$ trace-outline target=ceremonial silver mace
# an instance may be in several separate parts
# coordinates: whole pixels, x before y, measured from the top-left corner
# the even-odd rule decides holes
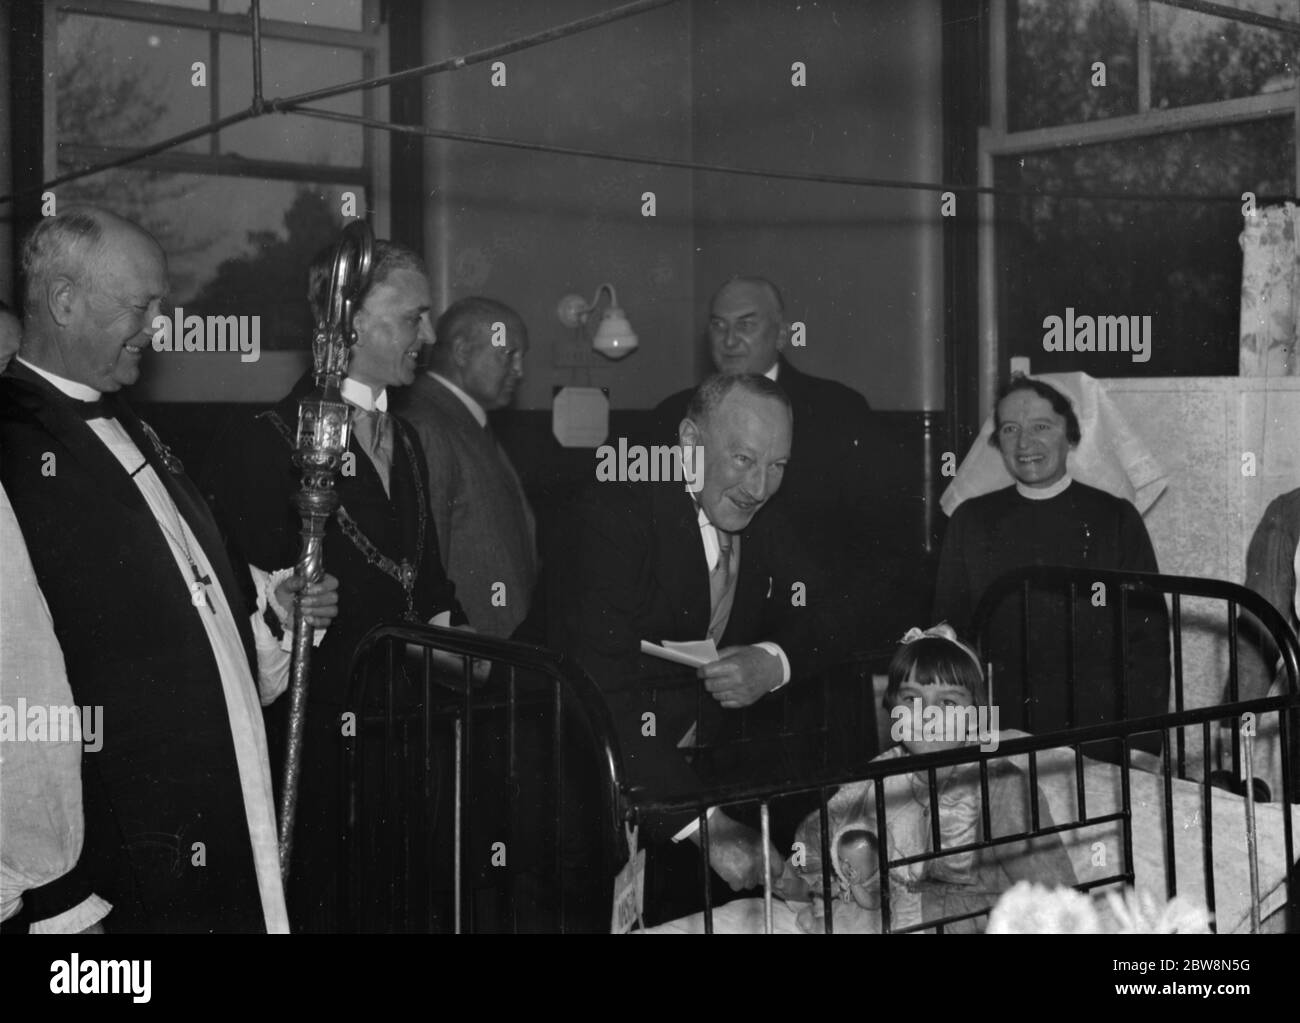
[[[324,575],[323,543],[326,525],[340,503],[334,486],[350,434],[350,409],[341,397],[341,382],[346,372],[349,350],[356,340],[352,324],[356,300],[364,288],[372,264],[373,236],[365,221],[355,221],[346,226],[334,253],[328,299],[322,318],[316,325],[312,343],[316,389],[300,401],[294,463],[302,470],[302,485],[294,500],[301,519],[301,547],[295,574],[307,584],[319,581]],[[295,601],[288,741],[279,812],[279,853],[283,881],[289,878],[302,752],[313,629],[306,621],[299,601]]]

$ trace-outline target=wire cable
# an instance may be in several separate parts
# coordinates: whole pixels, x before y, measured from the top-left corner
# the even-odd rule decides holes
[[[361,116],[295,105],[286,112],[402,134],[487,145],[511,149],[683,170],[790,181],[886,189],[930,191],[1046,199],[1191,203],[1243,203],[1240,194],[1185,194],[1173,193],[1046,191],[1034,189],[876,178],[809,172],[794,172],[593,150],[387,122]],[[1291,197],[1256,197],[1257,205],[1284,201]]]
[[[420,77],[457,70],[577,34],[678,2],[680,0],[638,0],[599,14],[580,19],[509,42],[490,47],[465,55],[385,75],[266,101],[266,106],[273,111],[299,104],[332,97],[350,92],[380,87]]]
[[[796,172],[608,152],[401,124],[303,106],[308,102],[461,69],[590,30],[678,2],[674,0],[637,0],[619,7],[465,55],[385,75],[270,100],[263,99],[260,90],[260,3],[250,9],[255,37],[253,102],[248,109],[161,141],[117,158],[60,175],[42,184],[0,197],[0,206],[68,182],[134,163],[192,140],[270,113],[295,114],[396,133],[526,151],[697,172],[854,187],[1058,200],[1107,201],[1186,204],[1242,203],[1240,194],[1224,195],[1160,192],[1043,190],[944,182],[927,182],[810,172]],[[1174,6],[1213,8],[1219,6],[1202,0],[1156,0]],[[1258,206],[1296,200],[1291,195],[1256,197]],[[1278,27],[1285,31],[1287,25],[1300,32],[1300,26],[1283,22]]]
[[[261,59],[260,2],[250,7],[254,45],[254,94],[249,108],[170,137],[117,158],[56,176],[38,185],[0,196],[0,205],[16,202],[20,198],[39,194],[53,187],[139,161],[198,138],[213,134],[240,122],[284,110],[289,106],[361,90],[381,87],[414,78],[458,70],[505,55],[518,52],[667,6],[680,0],[637,0],[616,8],[534,33],[509,42],[431,64],[369,79],[269,100],[262,98],[260,90]]]

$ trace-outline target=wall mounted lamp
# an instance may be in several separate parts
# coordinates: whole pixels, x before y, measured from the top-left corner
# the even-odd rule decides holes
[[[561,299],[557,307],[558,317],[564,325],[573,329],[580,329],[589,340],[594,350],[611,359],[621,359],[638,347],[638,339],[622,309],[618,304],[613,285],[604,282],[598,288],[595,296],[589,304],[580,295],[570,294]],[[609,293],[609,301],[602,309],[601,294],[607,288]]]

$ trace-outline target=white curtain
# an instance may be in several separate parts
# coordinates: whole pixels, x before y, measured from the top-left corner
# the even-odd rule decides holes
[[[1300,376],[1300,361],[1297,357],[1297,315],[1300,302],[1300,248],[1297,244],[1300,210],[1292,202],[1283,206],[1265,207],[1245,217],[1245,228],[1240,237],[1243,254],[1243,277],[1241,298],[1239,372],[1240,376]]]

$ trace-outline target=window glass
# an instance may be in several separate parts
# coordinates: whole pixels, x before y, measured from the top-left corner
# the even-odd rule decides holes
[[[244,156],[336,166],[359,166],[363,160],[363,131],[360,127],[289,114],[264,116],[229,128],[220,133],[220,151]],[[281,97],[363,78],[363,54],[360,50],[263,39],[263,94],[268,98]],[[252,94],[252,70],[247,40],[223,36],[220,58],[220,109],[223,116],[248,107]],[[364,94],[358,91],[315,102],[314,106],[355,115],[363,114]]]
[[[363,8],[362,0],[262,0],[260,7],[262,18],[354,30],[362,30]],[[219,10],[224,13],[246,14],[250,8],[249,0],[220,0]]]
[[[165,173],[120,167],[61,187],[59,200],[93,202],[140,223],[156,235],[167,254],[172,303],[200,315],[261,315],[261,343],[264,350],[307,347],[312,327],[306,304],[306,269],[313,255],[336,238],[342,226],[342,192],[355,191],[358,211],[367,207],[363,188],[266,179]]]
[[[142,2],[164,7],[176,7],[194,10],[210,10],[210,4],[209,0],[140,0]]]
[[[1082,371],[1099,376],[1233,375],[1237,372],[1241,271],[1242,202],[1238,199],[1198,204],[1005,197],[996,199],[999,332],[1004,354],[1029,356],[1036,372]],[[1291,118],[1275,118],[1230,126],[998,159],[995,180],[1000,187],[1056,190],[1210,194],[1235,197],[1246,191],[1275,196],[1292,193],[1294,130]],[[1068,308],[1078,317],[1150,316],[1151,348],[1148,362],[1134,361],[1133,352],[1047,352],[1044,347],[1048,316],[1066,317]]]
[[[1137,0],[1007,0],[1007,57],[1008,129],[1014,131],[1087,121],[1137,112]],[[1093,65],[1104,64],[1104,86],[1093,82],[1102,80]]]
[[[1156,109],[1242,97],[1294,87],[1298,39],[1267,28],[1253,26],[1154,3],[1151,8],[1152,74],[1152,107]],[[1300,20],[1300,4],[1293,0],[1235,0],[1233,6],[1294,21]]]
[[[209,89],[192,85],[192,62],[209,59],[208,33],[146,23],[60,13],[57,23],[56,89],[57,129],[60,142],[137,148],[210,122]],[[207,152],[209,143],[204,137],[177,147],[183,151]]]

